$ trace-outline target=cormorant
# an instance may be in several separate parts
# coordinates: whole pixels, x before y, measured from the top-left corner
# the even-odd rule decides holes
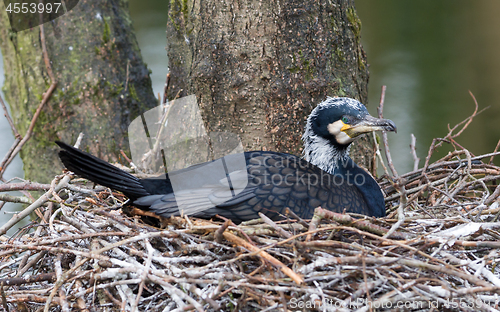
[[[257,212],[262,212],[274,221],[285,218],[285,209],[289,208],[300,217],[306,219],[312,218],[315,207],[320,207],[337,212],[353,212],[370,216],[380,217],[385,216],[385,207],[383,195],[376,181],[366,172],[355,164],[349,156],[349,145],[361,134],[377,130],[396,131],[396,126],[391,120],[374,118],[358,100],[342,98],[328,98],[317,106],[309,115],[302,138],[304,144],[303,159],[290,154],[265,151],[245,152],[246,170],[242,170],[230,172],[226,179],[222,179],[216,184],[206,185],[192,189],[188,186],[179,192],[174,190],[172,182],[174,176],[180,174],[189,174],[212,162],[196,165],[164,175],[160,178],[140,179],[92,155],[61,142],[56,142],[62,149],[59,153],[60,158],[67,169],[82,177],[121,192],[128,197],[133,205],[142,209],[151,211],[160,216],[167,217],[181,214],[181,207],[188,207],[182,213],[201,218],[210,218],[218,214],[238,223],[260,217]],[[224,156],[225,161],[229,162],[240,154]],[[183,205],[178,204],[180,196],[184,198]]]

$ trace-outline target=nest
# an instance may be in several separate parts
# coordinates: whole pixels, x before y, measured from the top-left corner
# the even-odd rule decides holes
[[[151,216],[130,216],[122,212],[124,197],[107,189],[93,189],[80,185],[67,174],[58,177],[48,186],[44,186],[46,193],[0,229],[0,234],[32,211],[36,211],[39,217],[12,237],[3,236],[0,248],[0,277],[2,306],[5,310],[44,311],[94,310],[153,311],[293,311],[336,310],[340,311],[399,310],[424,311],[433,310],[496,311],[500,286],[497,265],[499,260],[499,192],[500,168],[491,162],[497,152],[476,157],[453,140],[472,120],[472,115],[460,132],[454,134],[455,126],[445,138],[434,140],[423,168],[399,176],[395,171],[385,174],[379,182],[385,194],[389,217],[376,219],[358,215],[334,213],[318,208],[312,220],[289,219],[278,224],[264,218],[237,225],[227,221],[212,221],[183,217],[175,217],[163,221],[162,228],[150,226]],[[429,161],[435,149],[446,141],[456,147],[445,157],[433,163]],[[377,145],[374,154],[381,155]],[[388,153],[389,169],[393,167]]]

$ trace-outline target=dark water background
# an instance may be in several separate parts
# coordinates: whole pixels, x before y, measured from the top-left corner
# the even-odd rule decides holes
[[[402,173],[412,169],[412,159],[409,153],[410,132],[417,136],[417,151],[420,158],[424,159],[433,138],[446,136],[448,124],[454,125],[469,116],[474,111],[474,102],[469,94],[469,90],[475,95],[480,109],[490,106],[475,119],[456,141],[476,155],[492,152],[500,138],[500,17],[500,1],[494,0],[422,0],[418,1],[402,0],[355,0],[356,6],[362,25],[362,41],[370,64],[369,109],[373,114],[379,100],[381,85],[387,85],[385,108],[385,116],[394,120],[398,127],[398,133],[389,137],[397,169]],[[441,156],[450,149],[440,148]]]
[[[485,112],[479,115],[457,141],[476,155],[493,151],[500,137],[500,33],[500,0],[418,0],[355,0],[356,6],[362,25],[362,41],[370,66],[369,100],[368,107],[373,115],[379,100],[381,86],[386,85],[385,117],[392,119],[398,125],[398,134],[389,134],[391,150],[396,167],[400,173],[411,171],[413,163],[409,148],[411,132],[417,137],[417,151],[420,158],[424,159],[432,139],[446,135],[448,124],[454,125],[467,117],[473,112],[474,104],[469,94],[469,90],[474,93],[481,109],[490,106]],[[167,20],[167,2],[163,0],[130,0],[130,11],[144,60],[152,71],[154,94],[162,93],[168,66],[165,48],[166,44],[165,27]],[[2,159],[14,140],[6,118],[0,117],[0,157]],[[23,176],[21,160],[17,158],[10,166],[5,178],[9,179],[16,176]],[[0,224],[4,218],[3,211],[15,211],[19,206],[6,204],[0,213]],[[0,66],[0,85],[3,85],[3,62]],[[445,147],[439,150],[441,156],[449,150]]]

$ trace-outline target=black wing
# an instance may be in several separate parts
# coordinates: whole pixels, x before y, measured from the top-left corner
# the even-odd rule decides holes
[[[61,142],[56,142],[62,149],[59,155],[65,166],[73,172],[94,182],[122,192],[141,208],[148,209],[161,216],[180,215],[180,208],[186,214],[203,218],[209,218],[218,214],[237,222],[259,218],[258,213],[262,212],[275,221],[281,219],[285,216],[285,209],[289,208],[303,219],[312,218],[315,208],[319,206],[335,212],[353,212],[373,216],[385,216],[384,200],[380,189],[374,180],[350,160],[339,165],[338,174],[330,175],[304,160],[289,154],[270,152],[244,152],[245,169],[229,172],[229,178],[220,179],[212,183],[202,183],[195,188],[190,188],[190,183],[174,188],[171,182],[173,177],[183,174],[191,175],[202,181],[212,174],[208,171],[199,171],[215,162],[197,165],[171,173],[167,176],[153,179],[139,179],[96,157]],[[241,154],[224,156],[229,163]]]
[[[193,190],[188,189],[172,194],[147,196],[139,199],[133,203],[142,206],[149,206],[152,211],[159,215],[166,217],[180,214],[180,208],[177,203],[180,196],[188,199],[184,213],[197,217],[208,218],[218,214],[238,222],[259,218],[258,213],[262,212],[273,220],[281,220],[285,215],[285,209],[289,208],[301,218],[310,219],[313,215],[314,209],[319,206],[335,212],[353,212],[369,215],[373,214],[354,180],[350,179],[344,168],[341,174],[331,175],[295,156],[287,154],[271,152],[246,152],[245,157],[247,165],[247,172],[231,172],[230,177],[236,195],[232,196],[227,180],[223,179],[218,183]]]

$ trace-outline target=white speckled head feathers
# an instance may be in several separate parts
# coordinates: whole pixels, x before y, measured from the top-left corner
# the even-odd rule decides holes
[[[334,98],[330,97],[327,97],[327,99],[318,105],[313,111],[313,113],[319,109],[323,108],[338,107],[347,107],[354,110],[366,111],[366,109],[364,105],[358,101],[354,99],[345,97],[338,97]]]

